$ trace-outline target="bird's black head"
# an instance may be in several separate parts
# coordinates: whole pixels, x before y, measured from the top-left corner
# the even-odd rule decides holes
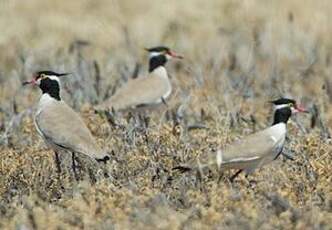
[[[296,105],[296,101],[292,99],[284,98],[281,98],[271,101],[271,103],[277,106],[280,105],[289,105],[294,106]]]
[[[184,57],[180,55],[179,55],[174,52],[169,48],[165,46],[159,46],[155,47],[149,48],[144,49],[149,52],[150,56],[149,68],[149,72],[151,72],[155,69],[160,66],[164,66],[167,62],[169,60],[172,58],[176,58],[181,59]]]
[[[40,89],[41,89],[43,94],[46,93],[50,95],[52,97],[57,100],[61,100],[60,95],[60,81],[59,77],[68,75],[70,73],[58,73],[51,71],[40,71],[35,73],[33,78],[31,81],[27,81],[22,84],[25,85],[30,84],[34,85],[38,85]]]
[[[158,47],[146,48],[146,50],[151,53],[153,52],[158,53],[165,53],[165,54],[169,52],[170,52],[170,48],[169,48],[165,46],[156,46]]]
[[[58,73],[51,71],[39,71],[37,72],[36,72],[34,76],[37,78],[48,76],[54,76],[59,77],[68,75],[71,73]]]
[[[295,100],[286,98],[279,98],[279,99],[271,101],[270,102],[275,105],[275,109],[274,120],[273,124],[277,124],[281,122],[286,123],[288,123],[287,122],[293,113],[294,114],[300,112],[307,112],[305,109],[298,105],[297,104]]]

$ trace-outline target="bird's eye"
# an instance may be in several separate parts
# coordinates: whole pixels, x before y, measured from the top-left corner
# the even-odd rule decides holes
[[[291,107],[294,107],[294,104],[292,103],[287,104]]]

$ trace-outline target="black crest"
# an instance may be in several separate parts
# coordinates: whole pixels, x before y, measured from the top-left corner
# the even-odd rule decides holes
[[[156,46],[158,47],[147,48],[145,49],[149,52],[170,52],[170,49],[168,47],[164,46]]]
[[[291,104],[296,105],[296,101],[292,99],[284,98],[280,98],[278,99],[273,101],[269,101],[275,105]]]

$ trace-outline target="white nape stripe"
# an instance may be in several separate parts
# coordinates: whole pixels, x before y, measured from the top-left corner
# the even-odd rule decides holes
[[[260,156],[254,156],[256,157],[243,158],[245,157],[232,159],[228,161],[226,162],[241,162],[242,160],[242,162],[255,160],[260,158],[258,157]]]
[[[277,110],[283,108],[289,107],[289,105],[287,104],[280,104],[282,105],[277,105],[275,106],[275,110]]]
[[[158,56],[162,53],[158,52],[150,52],[149,55],[150,59],[152,57]]]
[[[223,161],[222,152],[223,151],[219,150],[217,152],[216,158],[217,162],[217,166],[220,167]]]

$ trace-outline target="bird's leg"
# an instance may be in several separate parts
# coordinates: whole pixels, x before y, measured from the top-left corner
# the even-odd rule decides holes
[[[218,185],[220,183],[223,178],[224,174],[224,173],[219,172],[218,175],[219,175],[218,178]]]
[[[196,183],[197,187],[201,188],[202,180],[202,171],[200,170],[196,170]]]
[[[110,111],[105,111],[104,113],[107,120],[111,127],[117,127],[117,122],[116,124],[114,113]]]
[[[162,96],[161,99],[161,100],[163,104],[167,107],[168,107],[168,105],[166,101]]]
[[[242,169],[238,170],[230,179],[230,182],[233,182],[236,177],[244,170]]]
[[[143,136],[145,141],[147,145],[149,144],[148,133],[148,128],[150,119],[149,118],[146,113],[143,113],[142,119],[143,131]]]
[[[61,162],[59,156],[59,155],[55,150],[54,152],[55,156],[54,154],[56,166],[57,168],[57,172],[60,178],[61,174]]]
[[[72,152],[72,167],[76,181],[80,180],[79,179],[76,168],[77,168],[76,162],[75,159],[75,154],[76,153]]]

